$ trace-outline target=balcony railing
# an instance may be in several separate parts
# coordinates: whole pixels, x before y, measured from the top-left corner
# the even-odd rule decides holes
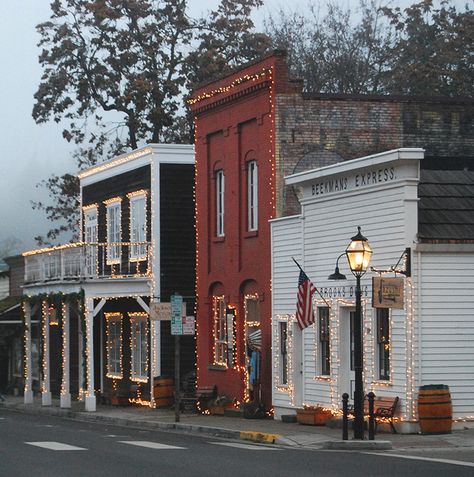
[[[151,244],[147,242],[124,243],[75,243],[54,247],[30,251],[23,254],[25,261],[25,284],[42,282],[85,279],[142,277],[151,275]]]

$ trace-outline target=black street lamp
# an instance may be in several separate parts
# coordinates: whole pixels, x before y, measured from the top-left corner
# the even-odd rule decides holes
[[[345,252],[351,271],[356,278],[356,287],[355,291],[356,305],[354,321],[354,365],[355,379],[354,402],[354,439],[364,439],[364,405],[363,374],[363,351],[362,328],[362,315],[360,279],[367,271],[372,254],[372,250],[366,237],[361,234],[361,228],[358,226],[358,233],[352,239]],[[341,279],[346,278],[340,273],[336,262],[336,270],[334,274],[330,275],[329,279]]]

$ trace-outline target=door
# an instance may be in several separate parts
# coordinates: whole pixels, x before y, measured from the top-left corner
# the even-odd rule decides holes
[[[348,393],[350,401],[353,399],[355,384],[354,361],[354,326],[355,310],[348,308],[341,308],[340,317],[340,378],[339,386],[341,397],[343,393]]]
[[[84,241],[91,245],[86,245],[85,254],[85,268],[87,277],[96,275],[97,267],[97,230],[98,226],[97,209],[95,207],[84,211]]]
[[[304,391],[303,358],[304,354],[303,343],[303,331],[300,330],[296,322],[293,322],[291,329],[292,335],[292,345],[293,375],[294,397],[294,405],[297,407],[302,407],[303,403],[305,390]]]

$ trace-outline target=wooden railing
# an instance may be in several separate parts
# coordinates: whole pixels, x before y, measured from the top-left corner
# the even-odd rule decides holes
[[[25,252],[23,255],[25,260],[25,284],[78,279],[115,278],[141,277],[150,275],[151,261],[151,244],[147,242],[141,242],[131,243],[122,242],[118,243],[75,243]]]

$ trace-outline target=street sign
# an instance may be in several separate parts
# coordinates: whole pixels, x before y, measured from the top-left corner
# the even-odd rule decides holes
[[[181,295],[172,295],[170,300],[171,302],[171,335],[179,335],[183,334],[183,324],[182,320],[183,312],[183,299]]]
[[[182,334],[185,335],[194,335],[195,333],[195,317],[193,316],[183,316],[182,319]]]
[[[171,303],[166,303],[154,302],[150,304],[150,321],[171,321]]]

